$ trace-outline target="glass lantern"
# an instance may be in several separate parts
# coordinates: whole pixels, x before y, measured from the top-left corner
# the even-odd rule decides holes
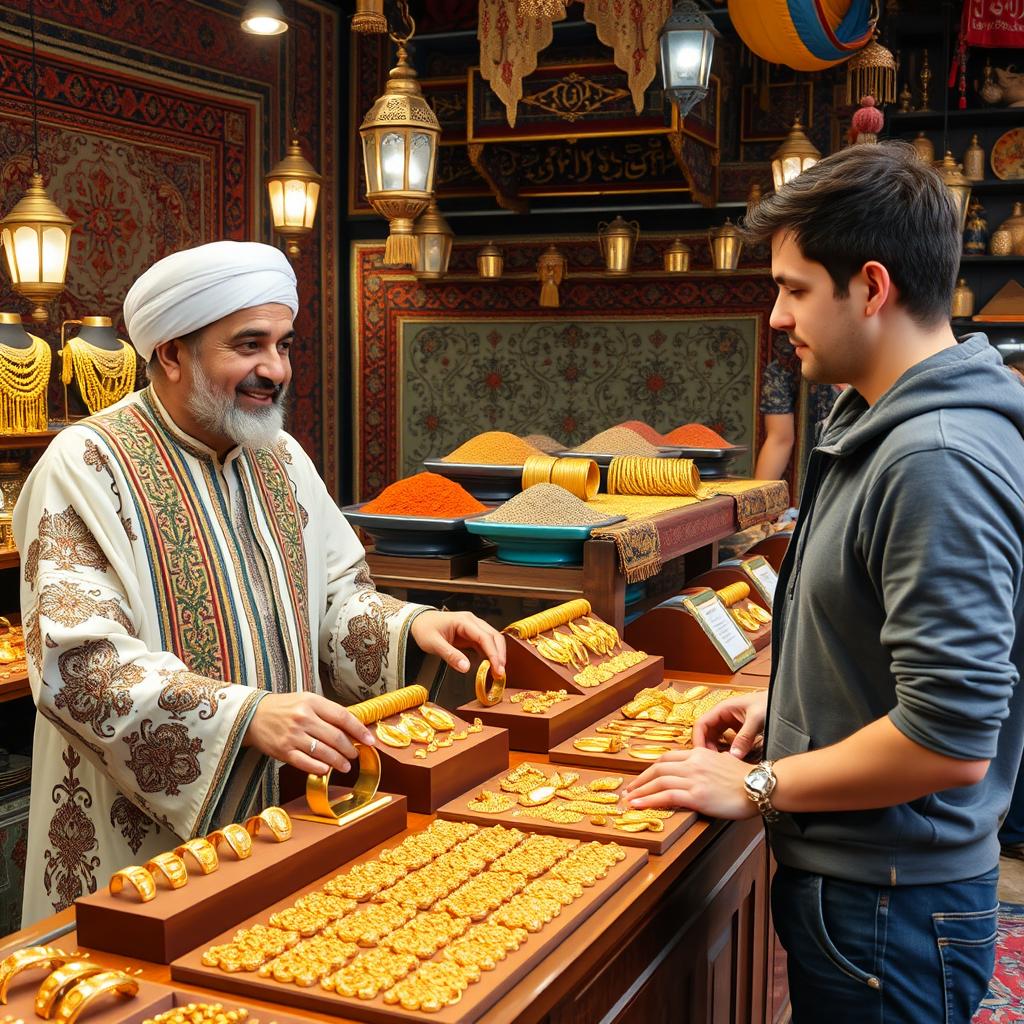
[[[660,53],[663,90],[678,107],[680,118],[684,117],[708,94],[715,39],[719,33],[693,0],[684,0],[676,5],[664,26],[660,38]]]

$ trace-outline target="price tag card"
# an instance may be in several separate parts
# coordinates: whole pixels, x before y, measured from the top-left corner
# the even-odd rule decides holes
[[[733,619],[713,589],[706,592],[685,597],[684,602],[733,673],[755,657],[755,648]]]
[[[762,556],[759,555],[743,562],[744,571],[754,585],[758,593],[767,603],[768,609],[772,609],[778,577],[774,569]]]

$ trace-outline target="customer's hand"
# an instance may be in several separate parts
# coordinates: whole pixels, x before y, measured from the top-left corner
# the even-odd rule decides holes
[[[727,699],[716,705],[698,719],[694,725],[692,737],[692,747],[717,751],[725,733],[735,729],[735,735],[731,742],[729,753],[742,760],[754,747],[758,738],[763,732],[767,708],[767,690]]]
[[[481,619],[469,612],[447,612],[428,610],[417,615],[413,621],[411,631],[413,640],[426,653],[439,655],[449,666],[463,673],[469,669],[470,661],[459,648],[468,646],[476,650],[489,660],[496,675],[505,674],[506,652],[505,637]]]
[[[267,694],[259,701],[243,740],[243,746],[252,747],[307,774],[324,775],[332,768],[344,774],[357,759],[356,743],[373,745],[375,741],[371,731],[343,707],[323,696],[307,692],[297,693]]]

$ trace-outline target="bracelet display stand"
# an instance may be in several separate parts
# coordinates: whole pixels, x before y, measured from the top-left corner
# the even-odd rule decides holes
[[[440,1024],[468,1024],[477,1020],[510,989],[572,935],[594,912],[648,861],[644,850],[625,848],[626,858],[610,868],[606,876],[584,890],[583,895],[567,906],[538,932],[532,933],[518,950],[512,951],[492,969],[481,972],[480,980],[470,984],[456,1004],[430,1013],[403,1009],[399,1004],[387,1005],[380,994],[371,999],[348,998],[316,985],[309,987],[280,983],[253,972],[228,973],[203,964],[201,959],[205,946],[230,941],[236,929],[230,929],[172,963],[171,976],[176,981],[237,994],[244,997],[281,1003],[298,1009],[375,1024],[392,1024],[396,1021],[411,1022],[436,1021]],[[242,922],[240,928],[266,922],[270,913],[289,907],[300,894],[316,887],[311,885]],[[258,1014],[262,1020],[269,1016],[281,1021],[286,1019],[264,1012]],[[620,838],[618,834],[603,836],[606,841]],[[353,865],[345,864],[336,869],[332,875]],[[433,960],[443,960],[443,951],[435,954]]]
[[[755,635],[748,635],[733,620],[711,588],[688,588],[679,594],[643,614],[626,627],[626,638],[636,647],[662,655],[665,669],[682,672],[734,673],[756,657],[756,650],[751,640]],[[712,632],[706,621],[698,618],[698,610],[705,608],[716,613],[719,623],[724,616],[739,638],[731,648]],[[770,624],[757,631],[770,641]],[[723,626],[725,637],[730,636],[728,626]]]
[[[405,794],[409,809],[416,813],[431,814],[443,803],[508,765],[509,732],[489,721],[479,733],[471,733],[466,738],[427,754],[425,758],[416,758],[416,750],[425,751],[425,744],[416,743],[404,748],[391,747],[378,739],[376,746],[381,762],[381,787],[389,792]],[[471,712],[465,724],[456,716],[455,731],[465,730],[475,716],[485,720],[484,714]],[[381,720],[385,724],[397,726],[400,714]],[[437,732],[437,737],[443,737],[447,733]]]
[[[747,611],[752,604],[771,614],[772,605],[756,587],[753,578],[742,562],[734,561],[728,563],[724,563],[688,581],[687,588],[708,588],[718,591],[734,583],[745,583],[749,588],[749,597],[736,601],[729,607]],[[771,622],[762,624],[760,629],[755,633],[749,632],[740,627],[757,651],[761,650],[771,643]]]
[[[81,1012],[78,1020],[84,1024],[121,1024],[128,1020],[140,1022],[171,1007],[167,999],[168,991],[165,986],[143,980],[126,970],[130,977],[138,983],[138,994],[132,997],[109,994],[97,998],[95,1005],[89,1004]],[[41,1019],[36,1013],[34,1002],[40,986],[50,973],[50,969],[31,969],[18,974],[10,984],[7,1003],[1,1007],[0,1017],[10,1016],[11,1020],[20,1020],[28,1024]],[[70,954],[78,947],[66,941],[73,936],[63,936],[53,944]],[[194,994],[184,1002],[197,1001],[203,997]]]
[[[792,531],[782,531],[760,541],[747,551],[747,557],[762,555],[774,569],[778,573],[793,536]]]
[[[554,764],[562,764],[577,767],[621,773],[640,774],[654,762],[631,757],[625,747],[630,741],[628,737],[623,737],[623,749],[617,753],[585,751],[574,747],[574,740],[589,736],[606,735],[596,732],[596,727],[614,721],[634,721],[638,724],[656,728],[658,723],[652,720],[628,719],[617,710],[550,749],[549,760]],[[681,679],[673,679],[666,682],[661,689],[672,687],[681,692],[695,685],[704,685],[713,691],[723,690],[753,692],[764,687],[724,684],[717,684]],[[635,742],[646,745],[656,741],[635,740]],[[674,749],[688,749],[687,746]]]
[[[616,842],[621,845],[639,847],[655,854],[663,853],[688,831],[697,819],[696,812],[680,810],[664,821],[664,831],[623,832],[610,825],[594,825],[586,815],[579,823],[562,823],[524,816],[521,812],[524,808],[514,807],[500,813],[486,813],[475,811],[467,805],[475,799],[481,789],[501,792],[499,782],[508,774],[506,770],[475,789],[442,806],[437,813],[440,818],[457,821],[467,821],[483,826],[495,825],[586,841]],[[581,779],[575,784],[586,787],[589,782],[607,775],[607,772],[576,768]],[[611,803],[608,814],[613,815],[615,806]],[[517,794],[506,794],[515,799]],[[628,809],[623,803],[622,810]]]
[[[406,797],[379,793],[380,807],[343,825],[322,825],[296,817],[307,809],[305,797],[291,802],[283,807],[292,817],[293,835],[280,844],[264,829],[254,837],[252,856],[239,861],[223,847],[217,870],[207,875],[190,870],[187,885],[171,890],[158,881],[157,898],[142,904],[130,888],[112,897],[106,887],[76,901],[77,935],[83,946],[166,964],[245,916],[252,908],[266,905],[327,872],[354,854],[376,845],[406,828]],[[169,836],[168,847],[175,845]]]

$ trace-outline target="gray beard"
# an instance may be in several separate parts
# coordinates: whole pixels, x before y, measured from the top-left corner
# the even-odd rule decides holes
[[[192,361],[193,387],[187,401],[188,410],[204,428],[229,439],[235,444],[248,449],[271,447],[283,429],[287,390],[284,386],[275,397],[272,406],[247,412],[238,406],[236,397],[215,388],[197,360]],[[256,387],[256,381],[247,378],[240,387]]]

